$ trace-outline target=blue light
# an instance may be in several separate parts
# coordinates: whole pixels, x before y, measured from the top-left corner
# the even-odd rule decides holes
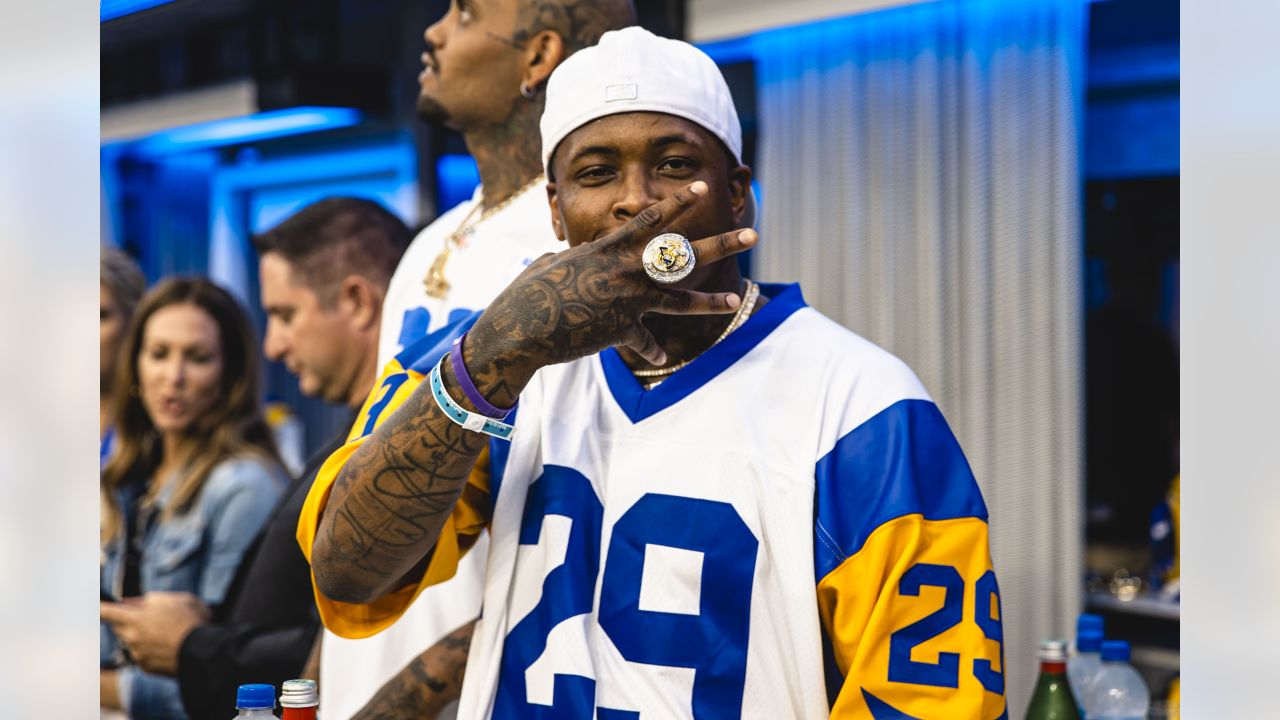
[[[105,22],[112,19],[172,2],[172,0],[101,0],[100,21]]]
[[[247,116],[213,121],[159,132],[127,144],[129,150],[140,155],[153,156],[238,144],[310,132],[353,126],[361,121],[361,112],[350,108],[322,107],[298,107],[265,112]]]
[[[442,214],[461,202],[471,198],[476,188],[480,183],[480,179],[477,166],[473,157],[469,155],[453,154],[444,154],[437,159],[437,180],[438,212]]]
[[[828,44],[827,54],[834,59],[844,57],[843,46],[856,38],[875,38],[878,29],[887,26],[918,25],[922,39],[938,32],[940,23],[943,28],[955,26],[958,20],[963,27],[988,28],[1001,20],[1007,10],[1044,0],[916,0],[911,2],[850,14],[762,29],[750,34],[702,42],[695,45],[720,65],[749,61],[773,61],[780,53],[811,54],[816,52],[815,41]],[[1079,0],[1080,4],[1105,2],[1108,0]]]

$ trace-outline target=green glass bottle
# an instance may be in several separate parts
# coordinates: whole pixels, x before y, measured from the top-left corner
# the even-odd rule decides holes
[[[1076,704],[1069,686],[1066,671],[1066,644],[1063,640],[1042,640],[1039,652],[1041,669],[1036,688],[1025,716],[1025,720],[1079,720],[1082,716]]]

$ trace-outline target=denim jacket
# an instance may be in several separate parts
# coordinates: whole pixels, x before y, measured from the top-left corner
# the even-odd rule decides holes
[[[139,574],[142,591],[173,591],[194,593],[212,607],[222,603],[240,562],[272,513],[288,481],[283,469],[274,463],[255,457],[236,457],[217,464],[186,512],[166,520],[161,515],[177,483],[168,481],[151,509],[136,509],[141,546]],[[120,668],[120,695],[128,715],[135,720],[147,718],[186,718],[175,679],[149,674],[130,664]],[[105,548],[100,580],[102,590],[117,598],[123,590],[126,533],[122,530]],[[102,667],[120,666],[121,652],[108,623],[100,623],[100,659]],[[138,490],[117,495],[122,508],[141,501]]]

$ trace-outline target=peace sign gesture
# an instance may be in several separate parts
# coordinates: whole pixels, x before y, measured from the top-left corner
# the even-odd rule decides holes
[[[645,247],[687,211],[707,199],[708,185],[700,179],[672,193],[667,198],[640,211],[618,230],[595,241],[538,258],[489,305],[470,332],[465,350],[466,365],[482,392],[486,386],[495,393],[494,402],[510,404],[537,368],[587,356],[616,345],[625,345],[655,366],[666,362],[666,354],[639,319],[648,312],[676,315],[723,314],[735,312],[741,300],[736,294],[678,288],[655,281],[645,270]],[[693,257],[685,259],[689,264],[708,265],[753,247],[758,237],[754,230],[744,228],[689,242]]]

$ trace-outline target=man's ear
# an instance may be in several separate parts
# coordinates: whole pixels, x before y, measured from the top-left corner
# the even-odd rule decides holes
[[[752,171],[747,165],[740,165],[729,171],[729,188],[735,225],[741,227],[746,214],[748,201],[751,191],[751,185]]]
[[[548,181],[546,185],[547,195],[550,208],[553,228],[557,238],[561,241],[566,241],[566,236],[564,230],[562,219],[560,214],[556,184],[554,182]]]
[[[543,30],[532,36],[526,46],[526,64],[523,76],[525,86],[535,91],[543,86],[552,72],[567,56],[567,48],[561,36],[556,32],[549,30]]]
[[[353,274],[346,277],[341,281],[338,298],[338,302],[352,320],[353,327],[360,330],[366,330],[377,325],[380,318],[381,297],[374,289],[368,279],[360,275]]]

